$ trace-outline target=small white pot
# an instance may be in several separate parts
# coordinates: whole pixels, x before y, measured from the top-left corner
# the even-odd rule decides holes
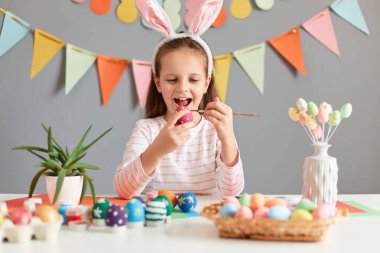
[[[72,206],[75,207],[78,205],[83,185],[83,177],[81,176],[68,176],[64,178],[63,184],[59,195],[56,202],[54,203],[55,208],[59,208],[60,202],[60,200],[71,200]],[[57,176],[45,176],[48,196],[51,203],[53,203],[56,187]]]

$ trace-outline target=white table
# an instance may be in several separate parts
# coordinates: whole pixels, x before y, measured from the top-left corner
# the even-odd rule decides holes
[[[56,241],[50,242],[33,240],[29,243],[23,244],[0,243],[0,252],[4,253],[25,252],[52,253],[57,252],[66,253],[97,252],[105,253],[118,252],[126,253],[131,252],[174,252],[178,253],[187,252],[196,253],[200,252],[217,253],[221,252],[236,253],[247,252],[254,253],[267,252],[294,253],[299,252],[306,253],[351,253],[380,252],[380,238],[379,234],[380,224],[380,216],[375,217],[350,217],[347,221],[336,224],[329,228],[325,238],[322,242],[312,243],[278,242],[219,238],[217,230],[211,222],[201,217],[172,220],[171,224],[157,228],[127,229],[125,234],[114,234],[88,231],[80,232],[62,229]],[[349,200],[356,201],[373,209],[380,210],[380,193],[371,195],[341,195],[337,198],[342,201]],[[25,196],[12,194],[0,194],[0,201]],[[197,210],[212,200],[199,196]]]

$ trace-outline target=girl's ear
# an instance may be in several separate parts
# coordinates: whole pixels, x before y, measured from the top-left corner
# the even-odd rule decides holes
[[[158,77],[154,75],[153,79],[157,90],[160,94],[161,92],[161,87],[160,82]]]

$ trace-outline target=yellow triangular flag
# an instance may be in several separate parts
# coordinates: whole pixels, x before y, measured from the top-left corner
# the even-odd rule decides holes
[[[229,75],[230,67],[232,56],[232,54],[227,54],[225,55],[216,56],[214,57],[215,63],[215,67],[213,72],[214,74],[216,88],[218,92],[220,98],[223,102],[225,101],[227,92]]]
[[[30,77],[30,79],[33,79],[55,55],[63,47],[65,43],[61,40],[39,29],[35,29],[34,36],[34,41],[33,56]]]

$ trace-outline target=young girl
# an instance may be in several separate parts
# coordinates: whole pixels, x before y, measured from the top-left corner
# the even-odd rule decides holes
[[[222,5],[222,1],[204,1],[212,10],[208,9],[209,13],[203,11],[198,13],[203,19],[197,22],[197,15],[193,24],[202,32],[196,33],[191,26],[189,34],[176,34],[171,29],[170,22],[165,13],[155,0],[137,0],[136,4],[143,18],[154,28],[168,31],[165,38],[157,47],[153,55],[152,76],[146,106],[146,119],[138,120],[124,152],[123,162],[118,166],[114,180],[114,187],[117,194],[122,198],[130,198],[143,192],[156,191],[163,189],[168,189],[176,193],[191,191],[197,194],[216,194],[226,196],[233,196],[241,193],[244,187],[244,178],[242,164],[234,135],[232,109],[217,98],[212,71],[212,55],[207,45],[199,36],[216,17]],[[205,109],[203,116],[197,112],[192,111],[193,121],[178,125],[177,121],[191,110]],[[184,106],[187,108],[176,113],[177,106]],[[156,14],[152,20],[152,13]],[[214,8],[209,6],[215,4]]]

